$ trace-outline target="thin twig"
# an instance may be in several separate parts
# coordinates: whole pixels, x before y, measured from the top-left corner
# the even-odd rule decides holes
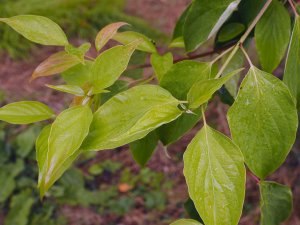
[[[253,66],[253,64],[249,56],[244,48],[242,44],[240,44],[240,48],[245,56],[248,62],[251,67]]]
[[[289,3],[292,9],[295,16],[298,17],[299,15],[295,6],[293,0],[288,0]]]

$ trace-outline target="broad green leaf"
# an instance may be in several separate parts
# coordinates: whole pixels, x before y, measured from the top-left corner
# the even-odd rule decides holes
[[[300,75],[299,77],[300,71],[300,66],[299,62],[300,56],[300,18],[298,15],[295,19],[295,22],[290,42],[288,50],[287,58],[285,68],[284,77],[283,79],[285,83],[289,88],[292,94],[295,98],[297,101],[297,105],[298,111],[300,108]]]
[[[152,85],[140,85],[116,95],[101,106],[94,115],[93,121],[91,125],[90,132],[81,149],[88,150],[102,150],[115,148],[142,138],[158,127],[174,120],[181,115],[182,112],[177,108],[179,101],[172,96],[169,92],[158,86]]]
[[[155,131],[153,131],[143,138],[130,143],[130,149],[134,159],[140,166],[144,167],[150,159],[153,153],[157,146],[159,140],[157,135]]]
[[[65,51],[69,54],[77,57],[79,61],[83,64],[85,63],[85,56],[87,52],[88,52],[91,47],[91,44],[89,43],[84,43],[78,47],[75,47],[70,44],[65,47]]]
[[[204,126],[197,134],[188,146],[184,156],[184,174],[188,187],[188,192],[205,224],[210,225],[237,225],[241,215],[242,211],[245,193],[245,183],[246,173],[244,165],[244,160],[240,150],[229,138],[205,124]]]
[[[218,42],[226,42],[231,40],[242,34],[245,30],[246,29],[245,25],[241,23],[233,22],[234,23],[229,23],[223,26],[220,30],[217,38]]]
[[[14,190],[16,186],[16,184],[15,180],[13,176],[8,176],[6,172],[7,171],[0,171],[0,186],[1,184],[0,193],[0,203],[5,203],[6,200],[10,197]]]
[[[100,100],[102,104],[103,104],[111,98],[117,94],[126,90],[129,88],[129,83],[127,81],[121,80],[117,80],[114,84],[107,89],[110,92],[104,93],[102,94]]]
[[[30,154],[30,153],[33,149],[36,137],[37,137],[36,130],[34,126],[33,126],[28,129],[20,134],[16,137],[16,144],[17,146],[16,153],[19,157],[24,158]]]
[[[35,200],[32,194],[31,190],[27,189],[18,194],[13,196],[11,200],[9,208],[9,212],[5,218],[4,223],[4,225],[27,225],[28,223],[30,212]]]
[[[178,38],[183,36],[183,31],[186,18],[191,7],[191,3],[183,12],[180,17],[176,23],[176,25],[173,33],[172,40],[174,40]]]
[[[114,35],[112,39],[124,45],[137,41],[140,42],[136,49],[142,51],[150,53],[156,53],[157,51],[155,45],[154,45],[152,40],[142,34],[132,31],[124,31],[126,32],[117,33]]]
[[[289,217],[291,213],[292,209],[292,193],[289,187],[273,182],[268,182],[262,181],[264,182],[260,182],[260,193],[261,199],[260,203],[261,211],[261,220],[260,225],[279,225]]]
[[[162,56],[156,53],[153,53],[151,56],[151,64],[153,68],[157,78],[160,81],[165,73],[172,67],[173,63],[173,57],[172,53],[168,53]]]
[[[88,106],[76,106],[66,110],[59,114],[53,124],[52,124],[48,140],[48,149],[47,156],[44,167],[44,171],[42,172],[40,184],[40,189],[42,194],[46,192],[53,184],[58,178],[57,174],[61,175],[61,170],[68,159],[77,153],[80,146],[87,135],[89,131],[89,129],[93,116],[91,111]]]
[[[140,51],[135,51],[131,57],[130,62],[129,60],[128,68],[132,67],[136,67],[138,65],[142,65],[146,63],[148,57],[148,53]],[[144,76],[144,68],[134,68],[136,69],[131,69],[125,70],[122,76],[128,77],[136,80],[138,79],[142,79]]]
[[[170,92],[175,98],[182,100],[187,100],[187,94],[190,89],[194,83],[198,81],[208,79],[211,74],[211,63],[201,63],[187,60],[174,64],[163,77],[160,82],[160,86],[161,86]],[[157,132],[161,141],[164,145],[168,145],[178,140],[185,133],[191,129],[200,119],[202,114],[200,109],[198,110],[194,110],[194,114],[188,114],[186,113],[182,115],[176,120],[170,123],[164,125],[159,128]]]
[[[100,51],[105,45],[117,32],[120,27],[130,24],[123,22],[117,22],[108,25],[101,29],[98,33],[95,40],[95,44],[97,51]]]
[[[57,90],[63,92],[72,94],[78,96],[84,96],[85,94],[84,90],[78,86],[74,85],[59,85],[55,86],[51,85],[46,85],[46,86],[55,90]]]
[[[283,82],[274,76],[258,69],[252,66],[241,84],[241,88],[234,103],[228,112],[228,120],[233,140],[240,148],[244,155],[246,164],[253,173],[262,179],[273,172],[283,163],[295,140],[298,122],[297,111],[292,97],[288,89]]]
[[[178,220],[170,224],[171,225],[203,225],[199,222],[191,219],[181,219],[179,220]]]
[[[6,18],[0,18],[0,22],[4,22],[16,31],[29,40],[36,43],[44,45],[52,45],[63,46],[68,45],[68,41],[66,36],[62,29],[55,23],[51,20],[45,17],[32,15],[19,15],[14,17]]]
[[[62,51],[56,53],[52,55],[40,64],[39,65],[34,71],[31,77],[31,81],[39,77],[49,76],[63,72],[80,63],[79,59],[75,56],[67,53],[68,52]]]
[[[185,22],[183,32],[184,41],[185,45],[187,51],[190,52],[194,50],[211,37],[218,32],[219,28],[221,27],[231,14],[237,7],[240,1],[241,0],[213,0],[215,1],[207,0],[194,0],[188,12]]]
[[[91,83],[94,87],[94,91],[102,90],[112,85],[120,76],[125,70],[133,53],[137,46],[138,42],[133,42],[129,44],[124,46],[117,46],[107,50],[100,54],[96,59],[91,69]]]
[[[189,104],[189,108],[194,109],[199,107],[203,104],[207,102],[217,90],[221,88],[225,83],[235,75],[243,70],[244,69],[238,69],[226,75],[221,77],[222,78],[212,79],[199,81],[192,86],[188,93],[187,99],[188,99]]]
[[[238,8],[238,13],[240,14],[240,18],[243,23],[248,26],[252,22],[259,12],[266,2],[268,0],[242,0]]]
[[[27,124],[36,122],[49,119],[53,117],[54,113],[49,107],[42,103],[35,101],[19,101],[21,102],[16,102],[8,104],[0,108],[0,120],[10,123],[15,124]]]
[[[282,3],[277,0],[273,0],[269,7],[257,24],[255,28],[255,38],[258,54],[261,64],[262,68],[267,72],[271,72],[278,66],[282,59],[285,54],[286,49],[288,45],[290,35],[291,25],[290,17],[288,12],[285,8]]]

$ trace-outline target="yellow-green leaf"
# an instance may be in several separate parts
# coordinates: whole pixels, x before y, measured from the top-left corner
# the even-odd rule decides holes
[[[57,90],[63,92],[72,94],[78,96],[84,96],[85,94],[84,90],[78,86],[74,85],[59,85],[55,86],[51,85],[46,85],[46,86],[55,90]]]
[[[171,225],[202,225],[201,223],[195,220],[189,219],[182,219],[178,220],[170,224]]]
[[[156,53],[153,53],[151,56],[151,64],[155,72],[157,79],[160,81],[165,73],[172,67],[173,63],[173,57],[172,53],[167,53],[164,55],[162,55],[162,56]]]

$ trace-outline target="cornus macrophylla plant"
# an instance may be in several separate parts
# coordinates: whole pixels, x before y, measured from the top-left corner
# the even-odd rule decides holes
[[[73,94],[74,98],[69,108],[56,115],[48,106],[36,101],[26,101],[11,103],[0,108],[0,119],[13,124],[27,124],[50,119],[52,123],[44,127],[36,141],[36,154],[39,170],[38,186],[42,197],[70,166],[82,152],[106,150],[129,144],[134,159],[143,167],[149,160],[159,141],[166,146],[176,141],[193,127],[201,118],[204,124],[188,146],[184,154],[184,173],[190,197],[203,221],[184,219],[176,221],[172,225],[194,225],[203,223],[207,225],[237,225],[242,212],[245,194],[246,166],[259,185],[261,196],[261,225],[277,225],[287,219],[292,207],[292,195],[290,189],[286,186],[266,180],[285,160],[295,140],[297,130],[300,95],[300,19],[293,1],[265,0],[194,0],[183,13],[175,28],[170,48],[184,48],[188,52],[194,51],[203,45],[209,39],[214,38],[215,51],[205,54],[193,55],[192,59],[210,54],[215,57],[209,62],[201,62],[185,58],[175,61],[171,52],[160,55],[152,41],[143,35],[133,31],[120,32],[119,28],[126,28],[128,24],[121,22],[111,24],[103,28],[98,34],[95,40],[95,46],[99,54],[95,59],[86,55],[92,44],[85,43],[78,47],[72,46],[59,26],[47,18],[31,15],[22,15],[0,20],[31,41],[45,45],[64,46],[64,50],[52,55],[38,66],[33,73],[31,80],[60,73],[66,79],[66,84],[56,86],[45,85],[58,91]],[[230,138],[211,127],[205,117],[206,107],[212,97],[221,89],[221,96],[227,98],[226,102],[231,105],[227,115],[231,134]],[[129,84],[119,79],[128,67],[131,57],[137,50],[150,54],[154,75],[149,78],[139,80]],[[247,53],[247,47],[252,39],[255,41],[261,69],[253,64]],[[278,66],[287,52],[283,81],[271,74]],[[102,52],[102,49],[111,38],[120,44]],[[246,74],[239,85],[242,70]],[[157,85],[146,83],[156,79]],[[245,58],[250,67],[244,67]]]

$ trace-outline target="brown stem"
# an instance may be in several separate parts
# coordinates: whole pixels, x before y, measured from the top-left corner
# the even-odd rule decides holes
[[[299,15],[295,6],[293,0],[288,0],[289,3],[292,9],[294,14],[295,14],[296,17],[299,16]]]

